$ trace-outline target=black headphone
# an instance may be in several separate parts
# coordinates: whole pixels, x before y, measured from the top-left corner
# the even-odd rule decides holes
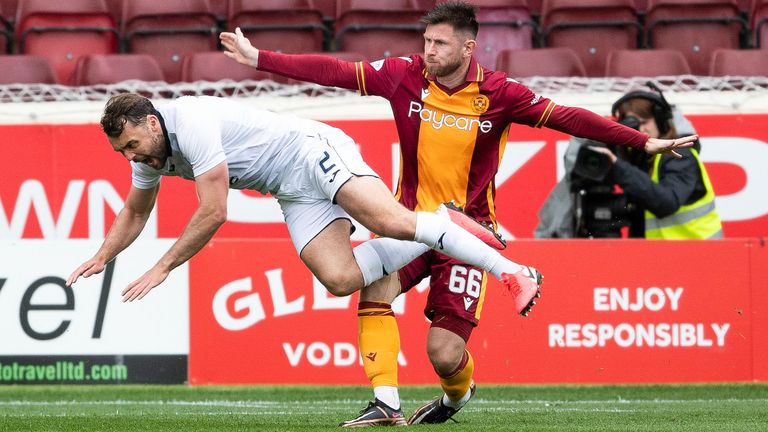
[[[644,99],[652,102],[652,113],[658,129],[661,136],[665,135],[670,129],[670,121],[673,117],[671,106],[664,97],[661,91],[652,81],[645,83],[650,89],[655,91],[655,93],[647,91],[633,91],[624,95],[613,104],[611,110],[612,115],[618,118],[618,112],[622,103],[632,99]]]

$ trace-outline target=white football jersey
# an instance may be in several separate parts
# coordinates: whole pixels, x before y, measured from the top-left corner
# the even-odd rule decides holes
[[[146,189],[156,186],[163,175],[179,176],[191,180],[226,160],[229,169],[230,187],[236,189],[250,189],[275,194],[279,192],[280,184],[285,181],[284,176],[291,174],[290,167],[307,152],[306,137],[326,137],[332,140],[348,141],[352,140],[340,130],[320,122],[258,109],[227,99],[207,96],[197,97],[188,96],[176,99],[166,105],[157,108],[162,117],[169,141],[171,152],[163,169],[157,170],[144,164],[131,162],[133,186]]]

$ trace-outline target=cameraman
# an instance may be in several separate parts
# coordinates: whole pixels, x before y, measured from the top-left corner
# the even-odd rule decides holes
[[[681,159],[661,154],[647,158],[636,153],[617,157],[610,149],[600,146],[588,146],[591,150],[607,156],[612,165],[611,170],[612,178],[623,190],[631,201],[644,209],[645,239],[711,239],[723,237],[721,221],[715,209],[713,188],[706,170],[699,157],[700,145],[697,141],[695,147],[680,149]],[[678,137],[673,118],[673,110],[656,86],[650,86],[656,92],[636,91],[626,94],[613,104],[611,112],[618,120],[626,125],[637,124],[636,129],[647,134],[651,137],[673,139]]]

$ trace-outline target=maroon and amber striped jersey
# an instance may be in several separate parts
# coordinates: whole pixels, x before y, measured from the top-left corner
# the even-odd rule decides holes
[[[432,211],[441,203],[452,200],[464,207],[467,214],[479,220],[495,221],[495,177],[507,140],[510,123],[518,123],[536,127],[546,126],[571,134],[610,143],[643,147],[648,137],[638,132],[583,109],[559,106],[550,100],[533,92],[504,73],[483,68],[472,58],[465,83],[449,90],[427,73],[422,58],[417,56],[384,59],[379,61],[350,63],[319,55],[288,55],[260,50],[258,68],[302,80],[357,90],[363,95],[377,95],[388,99],[392,108],[401,146],[400,175],[396,196],[409,209]]]
[[[472,58],[465,84],[453,89],[445,88],[426,72],[421,56],[412,56],[408,58],[390,58],[371,63],[355,63],[359,91],[364,95],[379,95],[389,100],[393,110],[401,147],[401,169],[396,198],[410,209],[433,211],[441,203],[452,200],[464,208],[469,215],[484,220],[494,220],[495,177],[507,140],[510,122],[540,127],[552,112],[554,105],[549,99],[535,95],[528,88],[506,77],[504,73],[485,70]]]

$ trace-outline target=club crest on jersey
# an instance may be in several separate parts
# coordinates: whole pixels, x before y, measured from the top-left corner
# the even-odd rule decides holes
[[[478,114],[482,114],[486,112],[489,108],[489,100],[487,96],[483,95],[477,95],[472,99],[471,104],[473,111]]]

